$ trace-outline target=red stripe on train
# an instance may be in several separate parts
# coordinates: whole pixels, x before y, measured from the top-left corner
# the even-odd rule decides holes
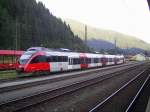
[[[44,71],[50,71],[50,64],[48,63],[44,63],[46,62],[42,63],[44,62],[40,63],[32,64],[28,64],[27,68],[23,71],[27,72],[31,72]]]
[[[80,64],[80,67],[81,69],[88,68],[88,64]]]

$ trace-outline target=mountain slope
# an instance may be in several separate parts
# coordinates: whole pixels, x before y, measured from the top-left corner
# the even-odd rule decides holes
[[[132,36],[127,35],[113,31],[109,30],[105,30],[97,28],[91,27],[92,26],[87,26],[87,33],[88,31],[87,36],[89,42],[89,40],[91,41],[92,39],[92,43],[95,39],[95,43],[97,41],[102,41],[100,40],[106,41],[110,43],[114,44],[115,39],[116,41],[117,47],[124,48],[138,48],[146,50],[150,49],[150,44],[149,44],[145,42],[144,41]],[[84,24],[74,20],[69,19],[65,19],[66,23],[68,23],[70,26],[73,32],[77,35],[83,39],[84,39],[84,34],[85,36],[84,32],[85,26]]]
[[[0,0],[0,49],[20,49],[25,50],[30,47],[33,46],[40,46],[56,48],[62,48],[60,47],[68,48],[76,50],[82,50],[87,49],[86,45],[83,42],[79,37],[75,36],[68,25],[59,18],[58,18],[51,14],[49,10],[44,6],[42,2],[36,2],[36,0]]]

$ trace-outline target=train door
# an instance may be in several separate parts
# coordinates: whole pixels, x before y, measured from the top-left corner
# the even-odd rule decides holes
[[[51,67],[51,72],[63,71],[68,70],[68,57],[66,56],[52,56]]]
[[[115,58],[115,65],[118,64],[118,58]]]
[[[68,68],[68,57],[66,56],[58,56],[58,70],[61,71],[66,71]]]
[[[88,68],[88,65],[86,61],[87,59],[87,57],[80,57],[80,61],[81,65],[80,63],[80,68],[83,69]]]
[[[50,68],[51,72],[54,72],[59,71],[58,64],[58,56],[52,56],[51,59],[51,66],[50,64],[51,70]]]
[[[106,66],[108,59],[106,57],[102,57],[101,60],[102,66]]]
[[[68,69],[71,70],[73,69],[72,58],[70,56],[68,60],[69,60],[68,67]]]
[[[63,56],[63,62],[62,60],[63,64],[63,68],[64,72],[66,70],[68,70],[68,64],[69,64],[68,60],[68,56]]]

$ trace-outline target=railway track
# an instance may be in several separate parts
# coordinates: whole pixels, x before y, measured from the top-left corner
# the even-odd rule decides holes
[[[122,74],[129,71],[133,70],[138,67],[136,66],[140,66],[142,65],[137,65],[135,66],[129,67],[124,70],[122,70],[114,72],[109,73],[102,76],[94,77],[94,78],[82,81],[74,82],[76,83],[71,83],[67,85],[50,90],[44,91],[40,93],[36,94],[32,94],[32,95],[17,99],[4,102],[0,104],[0,111],[4,112],[23,111],[27,109],[28,108],[32,107],[36,105],[38,105],[44,102],[49,101],[56,98],[79,90],[85,88],[89,86],[94,85],[101,82],[112,78]]]
[[[22,81],[31,79],[31,80],[36,78],[40,78],[47,77],[50,75],[63,75],[65,73],[65,74],[69,74],[70,72],[74,73],[78,73],[80,71],[69,71],[71,72],[68,71],[66,72],[58,73],[45,74],[35,75],[37,76],[33,75],[19,75],[15,78],[1,79],[0,80],[0,84],[3,83],[11,82],[16,81]],[[92,72],[95,71],[100,70],[98,69],[103,70],[108,70],[108,69],[120,67],[125,66],[136,64],[139,62],[133,62],[135,63],[131,62],[133,63],[129,62],[131,63],[128,62],[128,63],[121,65],[117,65],[104,67],[98,68],[93,68],[81,71],[86,73],[91,71],[91,69],[93,69]],[[14,70],[10,70],[12,71],[1,71],[0,74],[3,73],[3,74],[6,73],[12,73],[16,71]]]
[[[138,98],[142,92],[144,88],[148,82],[149,79],[150,79],[150,74],[147,77],[146,79],[142,85],[135,96],[134,97],[130,104],[128,105],[128,108],[126,109],[126,112],[133,112],[133,109],[135,112],[136,108],[133,107],[136,105],[136,102],[138,100]],[[146,110],[146,109],[143,109]],[[135,109],[135,110],[134,110]],[[142,111],[143,111],[143,110]]]
[[[32,77],[34,78],[23,79],[11,81],[0,83],[0,93],[4,93],[5,92],[14,90],[19,89],[30,87],[43,84],[50,83],[63,80],[79,77],[81,77],[81,75],[83,76],[87,75],[85,76],[91,75],[91,73],[95,73],[104,72],[110,70],[117,69],[115,70],[120,69],[121,71],[121,67],[123,70],[126,66],[128,68],[130,66],[136,66],[141,64],[145,64],[143,63],[134,63],[129,64],[126,64],[122,65],[112,66],[104,68],[96,69],[98,68],[94,69],[91,69],[83,71],[79,71],[70,73],[61,74],[50,76],[36,77],[38,78]]]
[[[140,94],[145,85],[149,79],[150,78],[150,74],[146,74],[145,72],[149,69],[146,69],[144,70],[130,80],[122,86],[109,96],[105,99],[99,103],[91,109],[90,110],[89,112],[111,112],[109,111],[114,112],[132,112],[133,107],[136,102],[136,100]],[[130,92],[131,88],[135,87],[135,85],[139,85],[138,90],[136,94],[129,97],[130,96],[123,96],[123,93],[126,93],[128,88]],[[124,108],[125,103],[124,105],[122,102],[121,106],[118,101],[118,100],[122,100],[126,98],[129,99],[130,103],[125,105],[126,108]]]

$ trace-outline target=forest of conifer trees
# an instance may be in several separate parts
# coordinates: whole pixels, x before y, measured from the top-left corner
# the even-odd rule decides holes
[[[25,50],[30,47],[33,46],[42,46],[52,48],[60,48],[60,47],[73,49],[74,50],[82,50],[87,49],[86,45],[84,43],[78,36],[74,35],[70,28],[70,26],[68,25],[59,18],[56,17],[52,15],[48,9],[40,2],[37,3],[35,0],[0,0],[0,49],[10,49]]]

